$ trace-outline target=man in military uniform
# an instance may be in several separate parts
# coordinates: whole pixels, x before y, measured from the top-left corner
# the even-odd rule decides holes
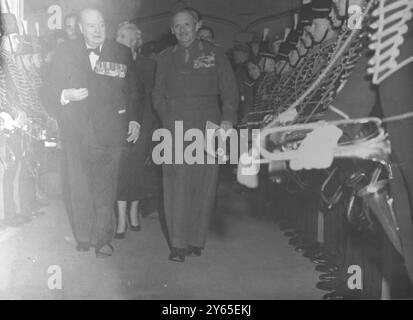
[[[189,129],[196,128],[205,131],[207,120],[219,124],[223,130],[230,130],[237,119],[238,93],[235,78],[228,60],[219,48],[210,43],[198,40],[196,35],[201,25],[195,10],[188,8],[176,10],[172,18],[172,31],[178,41],[177,45],[168,49],[159,56],[155,87],[153,93],[154,107],[161,119],[163,127],[167,129],[174,135],[176,121],[183,121],[184,132]],[[180,262],[185,261],[185,254],[192,253],[199,256],[205,245],[209,217],[214,203],[218,174],[218,165],[196,164],[192,165],[176,163],[172,164],[164,164],[163,168],[165,213],[171,249],[170,260]],[[175,147],[174,153],[181,152]]]

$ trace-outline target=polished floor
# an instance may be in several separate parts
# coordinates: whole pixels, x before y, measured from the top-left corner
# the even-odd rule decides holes
[[[113,257],[106,259],[96,259],[93,252],[79,253],[74,250],[75,242],[61,201],[53,200],[45,210],[46,214],[22,228],[14,229],[10,228],[0,233],[0,299],[171,299],[320,299],[323,293],[315,288],[318,275],[310,262],[292,248],[272,217],[271,206],[264,212],[257,209],[257,200],[247,192],[241,192],[233,181],[225,181],[220,184],[216,210],[212,222],[207,246],[202,257],[187,258],[185,264],[167,261],[168,249],[158,219],[142,219],[143,228],[141,232],[128,232],[126,239],[114,242],[115,251]],[[49,286],[54,266],[61,270],[62,290],[51,290]]]

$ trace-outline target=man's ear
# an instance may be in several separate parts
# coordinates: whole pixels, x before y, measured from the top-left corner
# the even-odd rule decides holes
[[[175,35],[174,29],[175,28],[171,27],[170,28],[172,35]]]

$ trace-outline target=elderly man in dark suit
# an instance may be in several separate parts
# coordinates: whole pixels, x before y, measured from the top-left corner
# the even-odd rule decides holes
[[[83,38],[66,42],[60,46],[51,67],[44,91],[45,100],[59,121],[62,138],[67,160],[66,164],[68,172],[73,227],[78,251],[87,251],[93,246],[97,257],[111,256],[113,251],[111,244],[114,232],[113,219],[113,206],[116,199],[116,181],[121,150],[126,142],[135,143],[139,137],[141,112],[139,107],[140,101],[140,92],[136,90],[137,78],[130,50],[115,42],[106,39],[105,22],[102,13],[95,9],[87,8],[80,13],[80,28]]]

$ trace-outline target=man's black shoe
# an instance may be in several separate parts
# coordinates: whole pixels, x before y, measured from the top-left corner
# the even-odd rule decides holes
[[[339,271],[339,267],[333,264],[325,264],[323,265],[319,265],[315,267],[315,270],[322,273],[332,273],[337,272]]]
[[[89,243],[85,243],[81,242],[77,244],[76,249],[79,252],[88,252],[90,250],[91,244]]]
[[[321,274],[319,278],[320,281],[330,281],[335,280],[339,278],[340,278],[341,275],[338,273],[324,273],[326,274]]]
[[[170,261],[179,262],[183,262],[185,261],[185,257],[188,253],[188,251],[187,249],[177,248],[172,248],[171,252],[168,257],[168,258]]]
[[[346,287],[343,285],[336,290],[327,294],[326,294],[321,298],[324,300],[356,300],[361,299],[361,290],[351,290]]]
[[[104,245],[99,245],[95,247],[95,253],[97,258],[105,258],[109,257],[113,255],[114,249],[112,245],[110,244],[102,244]]]
[[[334,279],[336,280],[328,281],[322,281],[317,283],[316,287],[321,290],[326,291],[334,291],[338,289],[339,287],[343,286],[344,282],[342,279]]]
[[[193,246],[189,246],[187,253],[187,255],[193,255],[198,257],[202,255],[202,248],[197,247]]]

